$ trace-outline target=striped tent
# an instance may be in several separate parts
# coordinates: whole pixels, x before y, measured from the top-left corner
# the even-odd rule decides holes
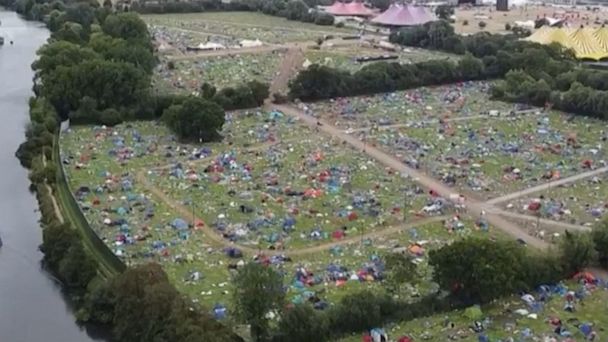
[[[542,44],[558,43],[567,48],[573,50],[576,57],[580,59],[585,59],[598,60],[608,58],[608,28],[603,27],[598,29],[588,28],[581,27],[577,29],[565,28],[560,28],[542,27],[533,34],[525,39],[526,40]]]

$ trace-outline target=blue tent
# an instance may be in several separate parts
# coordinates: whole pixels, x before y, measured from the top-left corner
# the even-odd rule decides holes
[[[121,207],[119,207],[116,211],[120,216],[121,214],[121,216],[126,214],[127,212],[127,210],[125,208]]]
[[[171,222],[171,226],[175,229],[182,230],[184,230],[188,228],[188,225],[186,221],[180,218],[176,218]]]
[[[227,314],[227,311],[226,307],[220,304],[216,304],[214,307],[213,312],[215,319],[220,320],[225,318]]]
[[[586,323],[580,325],[579,330],[586,336],[588,336],[593,330],[590,324]]]

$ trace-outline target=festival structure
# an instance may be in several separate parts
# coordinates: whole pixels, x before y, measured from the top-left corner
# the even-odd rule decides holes
[[[335,16],[343,16],[366,17],[371,17],[376,15],[377,13],[373,10],[367,7],[361,2],[356,0],[349,3],[345,3],[340,1],[337,1],[330,6],[323,8],[326,12]]]
[[[569,28],[555,28],[544,26],[529,37],[525,38],[526,40],[543,44],[558,43],[565,47],[574,51],[576,58],[583,59],[599,60],[608,58],[608,28],[604,27],[599,28],[581,27],[577,29]]]
[[[421,25],[436,19],[432,13],[427,8],[419,6],[415,6],[407,4],[399,5],[401,4],[392,4],[387,10],[371,20],[371,22],[379,25],[390,26],[412,26]]]

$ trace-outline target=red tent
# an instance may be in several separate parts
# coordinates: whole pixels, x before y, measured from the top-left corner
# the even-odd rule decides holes
[[[414,342],[412,341],[414,340],[409,337],[405,336],[398,338],[398,342]]]
[[[332,238],[337,239],[341,239],[345,236],[344,231],[340,230],[337,230],[332,233]]]

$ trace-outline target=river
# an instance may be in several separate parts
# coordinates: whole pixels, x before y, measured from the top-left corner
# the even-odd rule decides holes
[[[21,167],[14,154],[18,146],[24,139],[24,129],[28,119],[28,99],[31,95],[33,73],[30,66],[35,58],[35,52],[47,39],[48,31],[38,23],[23,21],[15,13],[6,11],[0,8],[0,35],[5,37],[5,45],[0,47],[0,112],[1,118],[0,135],[0,236],[5,244],[0,249],[0,342],[71,342],[98,341],[76,324],[73,314],[64,298],[59,286],[41,266],[42,254],[37,250],[42,240],[42,231],[38,222],[39,216],[35,196],[28,191],[29,183],[26,170]],[[12,39],[15,45],[9,44]]]

